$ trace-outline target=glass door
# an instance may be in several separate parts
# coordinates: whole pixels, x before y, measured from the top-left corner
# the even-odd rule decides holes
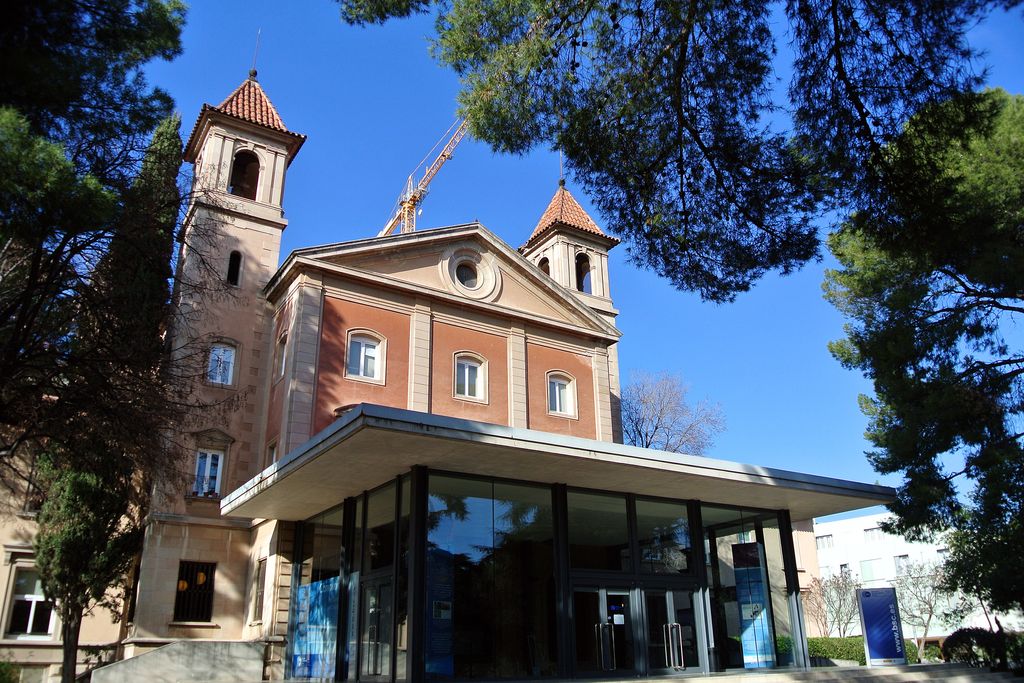
[[[645,612],[647,671],[651,675],[702,671],[698,651],[698,628],[692,591],[649,588],[643,591]]]
[[[382,681],[391,679],[392,627],[392,585],[391,578],[364,582],[362,588],[362,626],[360,656],[360,681]]]
[[[573,603],[574,617],[575,664],[577,675],[628,675],[636,673],[634,614],[632,595],[630,589],[600,588],[579,588],[574,591]]]

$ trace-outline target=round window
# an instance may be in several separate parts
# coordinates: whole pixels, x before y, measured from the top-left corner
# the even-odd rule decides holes
[[[457,278],[462,285],[471,289],[478,287],[478,277],[476,268],[471,262],[462,262],[457,265],[456,270],[456,274]]]

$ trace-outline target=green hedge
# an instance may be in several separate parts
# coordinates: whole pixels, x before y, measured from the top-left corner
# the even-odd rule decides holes
[[[1004,639],[1005,656],[1010,662],[1001,662],[1017,670],[1024,669],[1024,633],[1006,631],[1001,634],[985,629],[976,627],[959,629],[946,638],[942,646],[943,657],[948,661],[965,663],[975,667],[992,667],[997,665],[1000,658],[1000,636]]]
[[[10,662],[0,661],[0,683],[18,683],[20,676],[20,671],[18,667]]]
[[[863,636],[853,636],[844,638],[808,638],[808,648],[810,656],[828,659],[837,659],[855,661],[862,665],[866,665]],[[907,662],[916,662],[918,658],[916,645],[911,640],[905,640]]]

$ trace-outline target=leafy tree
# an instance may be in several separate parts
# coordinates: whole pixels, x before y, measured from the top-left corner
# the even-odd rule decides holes
[[[156,123],[171,113],[172,101],[165,91],[148,87],[141,68],[153,58],[171,59],[180,53],[180,31],[184,21],[184,5],[178,0],[40,0],[29,3],[9,3],[0,28],[0,105],[16,109],[28,122],[32,133],[61,144],[78,174],[90,174],[104,182],[127,184],[133,175],[138,157]]]
[[[108,587],[118,587],[139,547],[150,484],[154,478],[174,476],[178,460],[173,442],[161,436],[187,416],[189,386],[168,362],[163,336],[168,321],[170,262],[180,199],[176,182],[181,157],[180,120],[174,116],[160,123],[134,184],[124,193],[121,213],[86,286],[76,292],[74,328],[67,339],[67,362],[59,365],[54,378],[59,384],[46,399],[58,424],[46,423],[41,487],[47,495],[38,519],[39,531],[35,540],[37,562],[47,596],[54,601],[62,620],[64,682],[74,681],[81,617],[97,604],[115,605],[117,595],[108,595]]]
[[[860,370],[873,381],[875,397],[861,397],[862,408],[871,420],[867,436],[875,447],[868,457],[880,473],[902,473],[906,478],[891,509],[898,515],[893,529],[914,539],[951,527],[949,584],[1001,610],[1024,608],[1024,581],[1018,568],[1024,563],[1024,460],[1021,425],[1024,414],[1024,353],[1014,329],[1024,312],[1024,98],[993,90],[973,98],[985,117],[972,123],[963,120],[957,102],[938,104],[922,114],[927,119],[950,118],[965,131],[952,138],[912,119],[904,134],[886,149],[891,200],[884,210],[869,205],[851,216],[828,241],[842,268],[827,272],[826,297],[847,317],[846,338],[831,345],[832,352],[845,366]]]
[[[79,635],[83,616],[97,605],[116,607],[134,558],[140,547],[143,534],[140,511],[130,502],[138,499],[138,481],[123,460],[108,457],[106,471],[80,471],[58,464],[68,459],[52,452],[45,460],[43,478],[48,495],[38,515],[40,530],[35,539],[36,565],[40,572],[45,594],[53,603],[61,622],[62,658],[62,682],[75,682]],[[103,441],[79,444],[86,448],[105,448]]]
[[[128,233],[143,235],[133,222],[149,209],[131,209],[131,186],[139,170],[140,155],[156,123],[170,112],[170,99],[162,92],[148,87],[140,69],[152,57],[170,58],[179,52],[183,9],[177,0],[44,1],[10,8],[0,29],[0,130],[0,380],[0,462],[10,466],[18,460],[18,454],[60,434],[72,434],[72,422],[82,419],[92,391],[102,391],[115,406],[118,383],[97,381],[126,354],[95,342],[87,352],[83,341],[84,324],[107,330],[81,314],[100,304],[118,303],[98,294],[100,267],[118,230],[117,243],[140,242]],[[136,399],[129,390],[119,398],[124,405]],[[135,309],[131,315],[143,319],[149,314]],[[78,382],[87,376],[93,380],[88,384]]]
[[[667,373],[654,375],[636,371],[622,391],[621,403],[623,434],[626,442],[644,448],[652,448],[672,452],[702,455],[710,447],[713,437],[724,429],[724,419],[720,407],[703,401],[692,406],[686,401],[688,388],[679,376]]]
[[[878,162],[882,148],[924,104],[978,87],[964,33],[994,5],[1013,6],[1017,0],[956,2],[831,0],[789,0],[785,3],[660,0],[604,0],[549,3],[529,0],[337,0],[344,20],[361,25],[438,8],[434,55],[461,77],[460,103],[475,135],[503,152],[522,153],[541,143],[562,149],[569,168],[594,199],[610,230],[630,241],[632,257],[684,289],[696,291],[711,301],[726,301],[748,288],[766,271],[790,272],[818,254],[817,215],[833,201],[857,197],[874,204],[886,199],[877,182],[887,169]],[[780,41],[789,38],[794,68],[787,101],[776,85],[774,62]],[[975,116],[971,100],[963,100],[965,117]]]
[[[825,579],[817,578],[812,580],[807,598],[804,602],[805,609],[818,627],[820,632],[826,636],[830,636],[834,633],[841,638],[847,637],[856,624],[859,613],[856,596],[856,592],[861,585],[858,579],[848,570],[844,570]]]

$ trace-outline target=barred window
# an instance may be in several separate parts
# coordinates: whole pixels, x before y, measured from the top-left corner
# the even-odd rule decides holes
[[[208,622],[212,620],[212,612],[214,592],[214,579],[216,564],[187,561],[180,561],[174,609],[174,621],[181,622]]]

